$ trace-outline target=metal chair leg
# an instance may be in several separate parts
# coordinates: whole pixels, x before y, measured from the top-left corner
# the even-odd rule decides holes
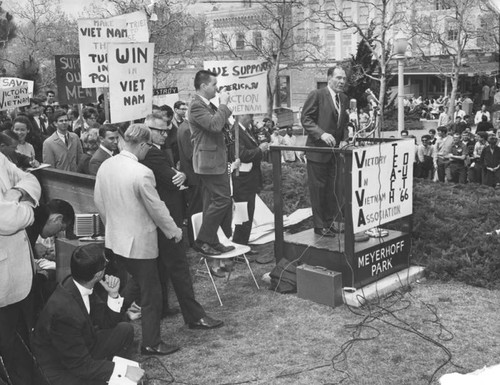
[[[255,283],[257,288],[260,289],[260,288],[257,282],[252,270],[249,262],[245,254],[243,254],[243,256],[247,265],[248,268]]]
[[[214,288],[216,292],[218,299],[220,303],[220,306],[223,306],[218,290],[212,275],[206,258],[204,258],[205,265],[206,267]]]

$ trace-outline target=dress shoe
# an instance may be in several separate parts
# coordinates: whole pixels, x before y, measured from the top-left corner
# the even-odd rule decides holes
[[[216,269],[210,268],[210,273],[211,271],[212,276],[219,278],[225,278],[225,273],[220,269]]]
[[[193,246],[194,250],[195,250],[205,255],[212,256],[216,256],[221,254],[221,252],[215,249],[211,246],[208,244],[203,242],[195,241]]]
[[[180,348],[179,346],[175,345],[170,345],[163,342],[159,342],[161,343],[156,346],[152,347],[146,346],[142,346],[141,349],[141,354],[144,355],[168,355],[173,353],[179,350]]]
[[[329,229],[323,228],[315,228],[314,231],[314,233],[323,237],[335,237],[336,235],[334,232]]]
[[[162,318],[175,316],[176,315],[180,313],[180,309],[176,307],[174,308],[164,308],[162,311]]]
[[[208,316],[204,316],[206,317],[202,318],[195,322],[189,323],[188,326],[191,329],[212,329],[217,328],[223,326],[224,322],[220,320],[216,320]]]
[[[344,233],[344,230],[338,228],[333,225],[326,229],[336,234],[343,233]]]
[[[214,244],[210,245],[212,248],[221,253],[226,253],[235,249],[235,247],[231,245],[230,246],[226,246],[221,243],[216,243],[218,244]]]
[[[252,249],[250,251],[245,254],[248,256],[253,256],[259,254],[259,252]]]

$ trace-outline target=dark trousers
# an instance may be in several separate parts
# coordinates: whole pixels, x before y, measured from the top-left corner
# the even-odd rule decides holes
[[[252,226],[255,209],[255,205],[256,193],[254,192],[241,191],[240,189],[235,189],[233,196],[235,202],[247,202],[248,221],[241,224],[235,226],[233,237],[233,242],[244,245],[248,245],[249,238],[251,233]]]
[[[201,181],[196,185],[189,186],[189,189],[184,190],[187,203],[187,207],[186,214],[188,221],[187,231],[188,233],[188,238],[190,245],[193,245],[195,239],[194,238],[193,229],[191,221],[191,216],[196,213],[203,211],[203,198],[201,185]]]
[[[482,178],[483,184],[491,187],[495,187],[497,183],[500,183],[500,169],[494,172],[488,170],[487,171],[485,167],[483,171]]]
[[[467,173],[467,169],[464,164],[465,163],[454,162],[450,162],[449,169],[450,167],[450,181],[454,183],[458,183],[465,184],[466,182]]]
[[[483,167],[481,163],[477,160],[474,161],[474,166],[469,167],[468,171],[467,178],[470,183],[477,183],[481,184],[482,182],[482,169]]]
[[[227,237],[230,237],[231,233],[232,207],[232,202],[230,190],[229,175],[226,173],[218,175],[199,175],[202,182],[203,206],[203,221],[197,239],[198,241],[210,244],[216,244],[220,242],[217,235],[218,228],[221,227]]]
[[[451,163],[447,160],[437,158],[437,168],[438,180],[441,182],[450,181],[451,177],[449,167],[449,163]]]
[[[36,376],[35,369],[31,355],[28,346],[30,345],[29,338],[33,325],[33,307],[32,292],[26,298],[16,303],[0,308],[0,355],[2,358],[8,374],[13,385],[30,385],[34,383]]]
[[[176,243],[173,239],[167,239],[161,231],[158,231],[159,249],[159,261],[163,266],[165,274],[171,282],[175,291],[183,317],[185,323],[190,323],[195,322],[204,317],[206,314],[202,306],[196,301],[188,262],[183,242]]]
[[[340,220],[342,212],[343,192],[343,184],[342,186],[343,173],[340,160],[333,156],[327,163],[307,161],[308,180],[312,210],[314,227],[317,228],[327,228],[331,226],[334,220]]]
[[[89,354],[96,360],[111,360],[115,356],[127,358],[129,349],[132,344],[134,337],[134,330],[132,325],[126,322],[121,322],[111,329],[99,330],[97,333],[97,340],[95,345]],[[64,369],[54,368],[52,367],[44,369],[44,372],[50,382],[51,385],[105,385],[108,381],[101,381],[97,380],[93,381],[76,377],[68,371]]]
[[[139,300],[141,308],[142,346],[157,346],[161,341],[160,332],[161,308],[162,304],[161,295],[161,288],[158,271],[158,264],[157,259],[138,259],[126,258],[115,254],[115,259],[119,268],[127,271],[131,276],[121,293],[124,298],[124,307],[136,300]]]

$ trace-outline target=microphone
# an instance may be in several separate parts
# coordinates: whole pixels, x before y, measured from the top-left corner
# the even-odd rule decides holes
[[[355,99],[350,99],[350,104],[349,108],[352,112],[353,111],[357,112],[357,100]]]
[[[370,102],[370,97],[377,105],[380,104],[378,99],[377,98],[374,94],[372,90],[371,92],[371,89],[367,88],[369,89],[366,89],[365,93],[368,94],[368,99]]]

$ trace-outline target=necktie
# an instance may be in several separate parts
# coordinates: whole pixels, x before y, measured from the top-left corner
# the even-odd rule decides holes
[[[209,105],[211,109],[215,112],[217,112],[218,109],[217,108],[213,103],[209,103],[211,104]]]
[[[69,142],[69,135],[67,134],[66,133],[65,138],[66,145],[68,148],[70,143]]]

